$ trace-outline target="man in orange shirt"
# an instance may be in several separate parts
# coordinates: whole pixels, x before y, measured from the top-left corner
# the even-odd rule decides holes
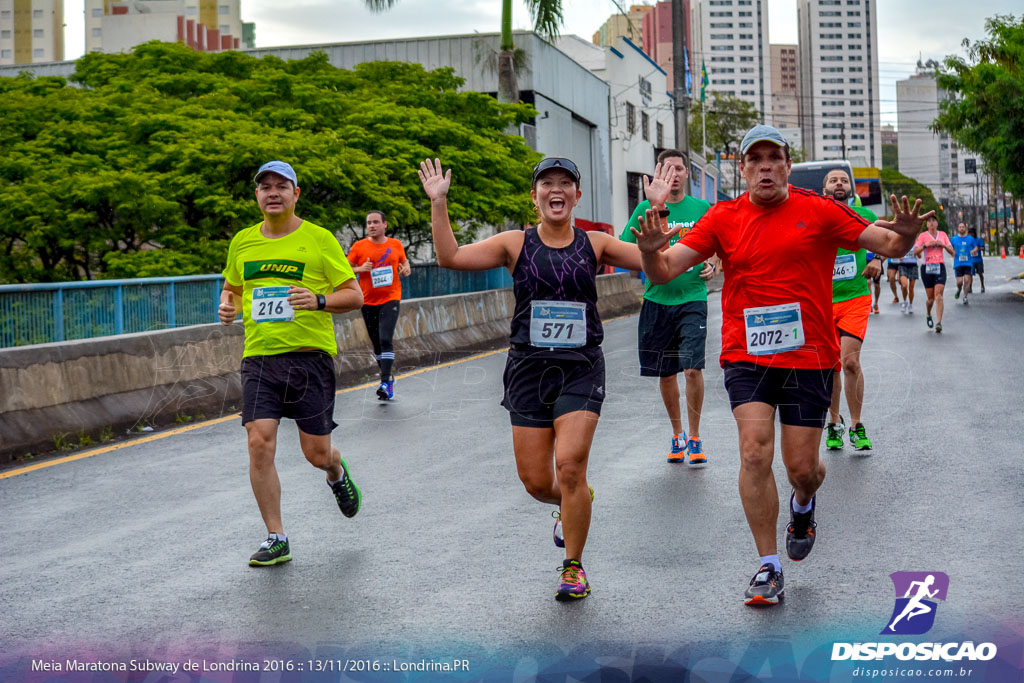
[[[367,237],[354,243],[348,253],[348,258],[359,278],[359,283],[363,293],[364,304],[361,310],[374,350],[374,357],[380,368],[380,385],[376,392],[379,400],[387,401],[394,397],[394,378],[391,373],[395,357],[392,340],[399,313],[401,294],[401,282],[398,276],[408,276],[411,270],[404,248],[398,240],[386,236],[387,222],[383,211],[373,210],[366,217]]]

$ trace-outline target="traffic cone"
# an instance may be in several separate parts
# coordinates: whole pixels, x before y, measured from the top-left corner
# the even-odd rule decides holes
[[[1005,259],[1006,257],[1006,250],[1005,246],[1001,246],[1003,247],[1000,247],[1001,253],[1000,258]]]
[[[1024,246],[1023,244],[1020,248],[1019,254],[1019,258],[1022,259],[1024,259]]]

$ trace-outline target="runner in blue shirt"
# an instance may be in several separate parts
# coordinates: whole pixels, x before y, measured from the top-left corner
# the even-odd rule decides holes
[[[954,251],[953,257],[957,287],[957,291],[954,298],[959,299],[963,290],[963,304],[968,306],[968,295],[971,289],[973,279],[972,275],[973,267],[971,263],[973,254],[978,252],[975,239],[967,234],[967,226],[961,222],[957,228],[957,235],[953,236],[950,241]]]
[[[981,285],[981,293],[985,293],[983,253],[985,249],[985,245],[984,240],[977,236],[976,228],[970,228],[968,231],[969,235],[975,240],[975,245],[978,251],[972,257],[972,274],[979,277]]]

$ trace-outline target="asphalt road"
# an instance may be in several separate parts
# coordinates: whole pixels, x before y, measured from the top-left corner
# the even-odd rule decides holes
[[[876,447],[868,458],[853,452],[823,453],[829,472],[818,498],[819,537],[812,556],[799,565],[785,560],[786,601],[774,609],[744,607],[741,594],[759,563],[737,494],[737,435],[717,364],[721,315],[718,294],[711,296],[703,433],[710,466],[699,471],[664,462],[671,431],[654,381],[637,377],[635,316],[607,322],[608,395],[591,456],[589,478],[597,493],[584,562],[594,590],[587,600],[567,605],[553,600],[562,552],[551,544],[551,508],[528,497],[516,477],[507,414],[499,406],[503,351],[399,378],[395,403],[380,405],[370,388],[344,392],[337,399],[335,439],[365,497],[355,519],[341,517],[320,472],[304,463],[293,422],[282,425],[277,461],[283,487],[283,513],[295,560],[274,568],[249,568],[246,562],[265,534],[248,482],[244,431],[237,419],[0,480],[4,565],[0,580],[0,680],[21,680],[30,659],[207,658],[213,661],[283,657],[295,661],[353,658],[388,662],[469,658],[473,676],[525,679],[582,656],[637,678],[639,662],[681,662],[707,672],[760,671],[762,658],[803,662],[802,677],[816,653],[836,640],[876,640],[893,609],[892,571],[942,571],[951,578],[931,639],[1005,637],[1020,656],[1024,597],[1020,589],[1024,477],[1020,431],[1024,303],[1006,277],[1024,270],[1024,261],[987,259],[987,294],[974,293],[969,308],[954,303],[950,287],[942,335],[927,330],[920,285],[913,317],[901,315],[883,290],[882,315],[872,316],[862,359],[866,374],[865,422]],[[306,680],[308,673],[265,673],[235,680]],[[790,492],[779,457],[775,460],[783,511]],[[334,681],[387,675],[368,672],[324,675]]]

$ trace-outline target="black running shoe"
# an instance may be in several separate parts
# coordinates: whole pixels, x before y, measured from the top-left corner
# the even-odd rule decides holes
[[[249,566],[269,566],[286,562],[291,561],[290,548],[287,539],[283,540],[279,540],[274,536],[269,536],[260,546],[256,553],[252,555],[249,561]]]
[[[334,484],[330,484],[339,508],[344,515],[349,518],[353,517],[359,512],[361,503],[361,494],[359,489],[351,478],[347,464],[342,457],[341,462],[344,473],[342,479]]]
[[[784,579],[781,571],[776,571],[770,563],[762,566],[751,580],[748,588],[745,592],[745,605],[777,605],[784,596]]]
[[[787,556],[794,561],[800,561],[806,558],[810,553],[815,541],[816,525],[814,518],[815,499],[813,496],[811,503],[812,509],[806,513],[798,513],[793,510],[795,492],[791,494],[790,505],[791,520],[787,528],[786,541]]]

